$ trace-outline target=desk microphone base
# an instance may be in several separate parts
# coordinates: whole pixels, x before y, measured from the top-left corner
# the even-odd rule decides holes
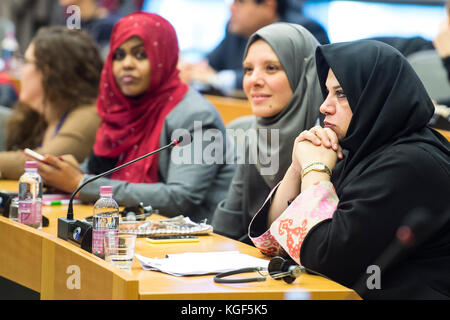
[[[92,251],[92,227],[89,223],[78,220],[73,220],[65,218],[58,218],[58,238],[68,241],[82,248],[82,249],[91,253]]]

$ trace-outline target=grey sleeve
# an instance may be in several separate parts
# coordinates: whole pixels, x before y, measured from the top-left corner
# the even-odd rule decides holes
[[[226,198],[219,203],[212,219],[212,225],[215,232],[234,239],[238,239],[247,233],[247,231],[244,225],[243,194],[243,172],[244,166],[239,165],[234,175]]]
[[[84,161],[79,164],[80,168],[81,171],[85,173],[89,171],[88,168],[89,157],[87,157]]]
[[[113,198],[122,206],[135,206],[141,202],[159,210],[162,215],[169,217],[180,215],[195,217],[205,216],[207,211],[211,212],[215,209],[206,210],[208,197],[213,192],[218,192],[218,184],[216,180],[223,179],[223,164],[205,162],[196,158],[201,157],[211,148],[212,142],[203,139],[206,129],[213,129],[217,132],[224,132],[224,128],[217,111],[211,107],[207,101],[194,92],[190,92],[179,106],[167,116],[161,135],[161,146],[168,144],[175,136],[178,130],[182,129],[193,137],[192,143],[159,152],[158,169],[160,177],[160,183],[131,183],[124,181],[103,178],[87,185],[80,193],[80,197],[83,202],[94,202],[98,197],[100,185],[109,185],[113,187]],[[84,179],[92,177],[88,175]],[[228,178],[231,180],[231,173]]]
[[[200,206],[204,200],[205,195],[216,174],[216,167],[212,165],[176,165],[171,162],[166,183],[131,183],[124,181],[101,178],[85,186],[80,193],[80,197],[83,202],[95,202],[98,198],[100,185],[109,185],[113,187],[114,192],[113,197],[121,206],[134,206],[142,202],[146,205],[150,205],[159,210],[162,215],[170,217],[182,214],[187,215],[194,210],[195,206]],[[93,177],[92,175],[85,175],[83,181]]]

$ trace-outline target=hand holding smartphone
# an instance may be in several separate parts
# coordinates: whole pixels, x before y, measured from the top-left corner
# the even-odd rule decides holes
[[[28,148],[25,148],[24,151],[25,155],[26,155],[37,161],[50,165],[46,160],[45,162],[45,156],[42,155]],[[66,162],[74,168],[81,172],[80,168],[71,161],[67,161],[61,156],[57,156],[58,160]]]
[[[46,163],[45,161],[45,157],[42,155],[28,148],[25,148],[24,151],[25,155],[26,155],[34,159],[34,160]]]

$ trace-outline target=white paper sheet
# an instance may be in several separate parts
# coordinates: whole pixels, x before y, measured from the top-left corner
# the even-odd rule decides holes
[[[178,254],[173,254],[169,255],[165,258],[150,258],[137,254],[135,255],[144,270],[158,270],[162,272],[177,276],[214,274],[229,271],[241,268],[260,267],[267,269],[269,261],[251,256],[246,254],[239,253],[238,251],[224,251],[222,252],[189,252]]]

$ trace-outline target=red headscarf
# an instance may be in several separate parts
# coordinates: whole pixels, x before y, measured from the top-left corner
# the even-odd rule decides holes
[[[187,85],[181,82],[177,66],[179,49],[175,30],[167,20],[155,14],[140,12],[125,16],[114,26],[110,42],[110,50],[102,72],[97,108],[102,121],[97,133],[94,152],[97,156],[106,157],[119,157],[117,166],[150,152],[160,147],[159,139],[166,115],[180,102],[188,89]],[[114,78],[112,67],[114,51],[133,35],[141,38],[151,66],[151,80],[149,88],[143,95],[135,99],[124,96]],[[114,173],[111,178],[136,183],[143,182],[150,183],[158,181],[158,155],[153,155]]]

